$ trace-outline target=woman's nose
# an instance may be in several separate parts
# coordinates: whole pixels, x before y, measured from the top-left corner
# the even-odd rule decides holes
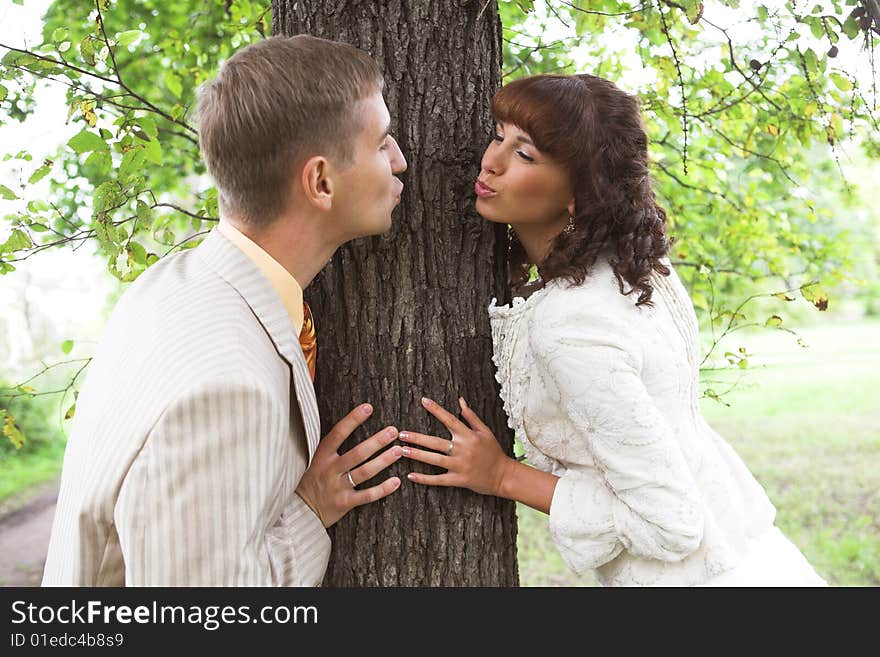
[[[481,168],[486,171],[494,175],[498,175],[500,171],[501,167],[500,159],[494,151],[493,146],[490,144],[487,148],[481,161]]]

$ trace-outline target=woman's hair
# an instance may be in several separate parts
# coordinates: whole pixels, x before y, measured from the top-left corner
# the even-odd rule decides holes
[[[656,202],[648,169],[647,136],[636,97],[626,93],[609,81],[592,75],[540,75],[516,80],[499,90],[492,100],[493,116],[500,122],[513,124],[530,135],[537,148],[569,170],[575,202],[574,230],[560,233],[543,262],[537,264],[544,283],[560,277],[579,285],[584,281],[600,254],[607,252],[622,294],[638,293],[637,305],[651,304],[652,288],[649,279],[652,269],[669,276],[669,269],[659,261],[668,253],[670,244],[665,235],[666,213]],[[513,285],[522,284],[527,277],[526,255],[521,245],[515,241],[510,252]],[[631,287],[626,291],[624,281]]]

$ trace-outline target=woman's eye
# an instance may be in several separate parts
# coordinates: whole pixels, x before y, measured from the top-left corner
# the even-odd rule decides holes
[[[517,154],[525,160],[531,162],[535,161],[533,160],[535,159],[531,157],[522,151],[517,151]]]
[[[494,140],[496,141],[503,142],[504,138],[504,136],[496,133],[494,136]]]

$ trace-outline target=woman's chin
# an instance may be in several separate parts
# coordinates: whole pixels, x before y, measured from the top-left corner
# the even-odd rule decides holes
[[[475,208],[478,214],[484,219],[490,222],[497,223],[507,223],[506,219],[498,215],[498,213],[487,207],[487,203],[481,198],[477,197],[475,205]]]

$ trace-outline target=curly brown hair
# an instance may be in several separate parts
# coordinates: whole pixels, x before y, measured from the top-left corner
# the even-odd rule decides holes
[[[648,168],[647,136],[637,97],[624,92],[608,80],[588,74],[566,76],[547,74],[518,79],[498,91],[492,100],[492,111],[496,121],[513,124],[529,134],[538,149],[568,169],[575,200],[574,229],[557,236],[547,256],[537,266],[544,284],[556,278],[563,278],[579,285],[585,280],[599,256],[606,252],[623,295],[638,293],[637,305],[650,305],[653,289],[649,281],[652,270],[668,276],[671,270],[661,262],[671,244],[665,232],[666,212],[656,203]],[[527,255],[518,241],[514,240],[510,250],[511,284],[516,287],[528,279]]]

